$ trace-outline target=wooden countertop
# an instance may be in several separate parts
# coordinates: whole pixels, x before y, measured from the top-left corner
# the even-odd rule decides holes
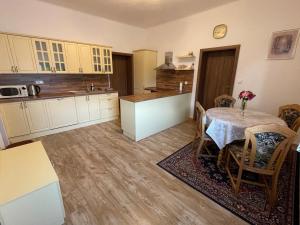
[[[36,142],[29,144],[25,145],[6,150],[0,151],[0,205],[8,202],[23,196],[31,192],[41,188],[54,182],[58,182],[58,178],[55,172],[43,146],[41,142]]]
[[[0,99],[0,103],[5,103],[16,102],[27,101],[40,100],[58,98],[70,97],[83,96],[90,95],[105,94],[114,93],[118,92],[114,90],[111,90],[107,91],[97,91],[89,92],[85,91],[71,92],[53,93],[48,93],[40,94],[36,96],[31,96],[19,98],[8,98]]]
[[[190,91],[184,91],[180,92],[176,90],[158,90],[160,91],[144,94],[132,95],[128,96],[118,97],[122,100],[128,101],[131,102],[139,102],[151,100],[168,97],[184,94],[191,93]]]

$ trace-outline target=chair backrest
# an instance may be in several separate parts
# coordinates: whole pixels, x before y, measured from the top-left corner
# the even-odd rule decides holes
[[[257,170],[271,170],[275,172],[279,172],[284,161],[287,155],[294,138],[295,138],[296,134],[294,131],[287,127],[273,124],[267,125],[261,125],[248,128],[245,130],[245,134],[246,140],[242,156],[242,160],[246,165],[254,168]],[[247,159],[246,155],[247,151],[249,153],[249,157]]]
[[[204,109],[198,101],[196,101],[196,106],[195,104],[196,110],[196,136],[203,137],[204,137],[205,128],[205,124],[204,120],[205,116],[205,111]]]
[[[293,124],[292,128],[290,128],[296,132],[298,132],[298,131],[300,127],[300,117],[297,119],[296,120]]]
[[[214,101],[215,103],[215,107],[234,107],[234,105],[236,101],[236,99],[231,96],[227,95],[222,95],[217,97],[216,97]]]
[[[289,127],[293,129],[294,124],[297,119],[300,118],[300,105],[296,104],[293,104],[289,105],[282,106],[279,108],[279,112],[278,116],[286,122]]]

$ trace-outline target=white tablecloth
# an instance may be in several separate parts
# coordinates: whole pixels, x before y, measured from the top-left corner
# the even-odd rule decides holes
[[[206,132],[214,141],[220,149],[223,149],[226,145],[231,143],[236,140],[240,140],[244,139],[244,132],[246,128],[258,125],[271,124],[276,124],[280,125],[287,126],[285,122],[279,118],[269,114],[254,111],[246,110],[243,117],[240,112],[240,109],[234,108],[214,108],[207,110],[206,115],[206,124],[209,126]]]

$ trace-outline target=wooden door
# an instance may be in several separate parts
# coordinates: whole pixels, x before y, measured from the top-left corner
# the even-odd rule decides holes
[[[93,73],[92,60],[92,54],[91,50],[90,45],[78,44],[78,49],[80,64],[81,72],[84,73]]]
[[[199,76],[197,84],[197,89],[196,100],[199,100],[202,106],[206,109],[213,108],[214,106],[214,99],[219,96],[223,94],[232,95],[235,76],[238,58],[239,50],[239,46],[228,46],[230,47],[225,47],[201,50],[200,56],[199,69]]]
[[[78,122],[80,123],[84,122],[88,122],[90,120],[89,111],[88,96],[79,96],[75,97],[75,99],[77,112]]]
[[[0,35],[0,69],[0,73],[13,73],[14,71],[14,66],[12,57],[11,52],[9,46],[7,35],[1,34]]]
[[[51,54],[50,50],[49,41],[45,39],[32,39],[33,44],[34,48],[35,55],[35,59],[37,66],[37,68],[38,72],[42,72],[43,73],[47,72],[51,73],[55,71],[54,70],[52,62]]]
[[[112,56],[113,58],[113,75],[110,75],[111,82],[112,88],[118,91],[119,92],[119,96],[124,96],[133,94],[133,58],[132,54],[116,53],[114,52]]]
[[[76,43],[66,42],[65,43],[66,58],[67,62],[67,71],[70,73],[80,73],[80,64],[78,51],[78,47]]]
[[[49,115],[50,125],[51,129],[56,128],[77,124],[77,116],[75,100],[75,99],[71,97],[69,98],[59,98],[55,99],[47,100],[47,110]]]
[[[1,111],[1,115],[4,123],[5,129],[9,138],[19,136],[26,135],[30,133],[29,127],[27,122],[25,110],[23,102],[16,102],[12,103],[9,103],[1,104],[0,109]]]
[[[20,36],[8,35],[8,38],[10,47],[12,54],[15,67],[15,71],[21,73],[36,73],[37,69],[35,60],[33,47],[32,45],[31,38]]]
[[[54,72],[57,73],[66,73],[67,71],[66,64],[66,60],[65,47],[63,42],[55,41],[50,40],[49,42],[51,51],[51,57],[53,65]]]
[[[42,100],[40,101],[32,101],[24,102],[24,106],[26,113],[26,114],[28,121],[29,126],[31,133],[39,132],[44,131],[50,129],[50,126],[47,112],[46,107],[46,101]]]

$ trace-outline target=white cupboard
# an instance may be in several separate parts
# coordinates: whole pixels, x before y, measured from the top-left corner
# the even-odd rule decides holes
[[[75,100],[72,96],[67,98],[61,98],[51,99],[47,101],[47,106],[50,124],[50,128],[52,129],[67,126],[72,125],[77,123],[77,117]]]
[[[90,120],[97,120],[101,118],[100,113],[100,107],[99,96],[97,95],[92,95],[88,96],[88,98],[89,114]]]
[[[66,59],[67,61],[66,66],[67,64],[67,71],[70,73],[77,73],[81,72],[80,63],[79,58],[78,47],[76,43],[69,42],[65,42]]]
[[[6,131],[8,138],[29,134],[31,132],[30,131],[26,117],[26,113],[24,107],[23,102],[12,102],[14,103],[9,103],[1,104],[0,107],[1,116],[5,126]]]
[[[32,133],[43,131],[50,129],[50,127],[46,105],[46,101],[40,100],[38,101],[27,101],[23,103],[25,110],[31,134]]]
[[[79,96],[75,97],[75,98],[77,113],[78,121],[79,123],[88,122],[90,120],[89,111],[88,96]]]
[[[80,63],[80,72],[83,73],[93,73],[92,60],[91,48],[90,45],[80,44],[78,44],[79,59]]]
[[[8,42],[7,35],[1,34],[0,35],[0,72],[3,73],[10,73],[14,72],[14,66],[12,56],[10,51]]]

